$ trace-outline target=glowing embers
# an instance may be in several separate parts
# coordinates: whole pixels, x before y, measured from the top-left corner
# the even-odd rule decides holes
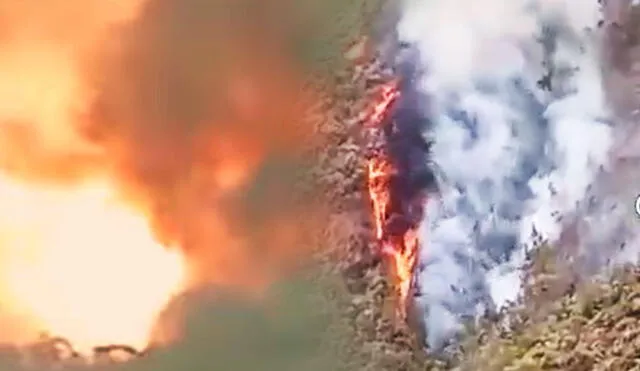
[[[376,234],[381,250],[387,261],[394,286],[398,296],[398,313],[402,319],[406,319],[406,302],[411,286],[413,273],[417,259],[418,245],[419,244],[415,228],[408,223],[398,223],[404,225],[396,229],[395,220],[406,219],[403,209],[393,196],[392,179],[397,176],[398,171],[392,160],[386,151],[382,150],[374,154],[368,164],[368,189],[373,208],[373,212]],[[381,89],[379,98],[373,106],[367,123],[378,127],[382,125],[386,115],[400,94],[395,81],[386,85]]]

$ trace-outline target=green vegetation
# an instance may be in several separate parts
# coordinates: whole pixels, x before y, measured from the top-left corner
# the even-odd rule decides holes
[[[297,3],[303,24],[299,25],[298,37],[295,43],[295,47],[301,60],[314,71],[318,71],[327,76],[334,75],[336,71],[346,67],[346,62],[343,56],[344,50],[360,36],[369,33],[377,15],[386,0],[303,0]]]
[[[482,325],[467,342],[461,363],[461,370],[576,370],[636,370],[640,368],[640,320],[640,269],[632,266],[621,267],[607,275],[591,281],[566,276],[570,270],[567,264],[558,260],[552,249],[544,246],[534,258],[528,281],[525,287],[526,296],[518,303],[506,310],[498,321]]]
[[[318,130],[330,139],[319,155],[317,174],[330,191],[334,212],[322,239],[322,263],[312,276],[295,276],[273,286],[260,303],[232,296],[195,293],[175,303],[178,328],[184,329],[182,340],[170,347],[156,349],[128,363],[96,366],[91,370],[148,371],[361,371],[472,370],[476,371],[591,370],[640,370],[640,269],[636,267],[621,268],[597,281],[579,280],[567,263],[559,259],[552,248],[543,246],[535,253],[528,268],[523,298],[492,320],[486,319],[471,328],[453,359],[446,361],[429,358],[415,339],[415,328],[393,322],[389,313],[394,304],[381,260],[376,256],[366,200],[364,146],[356,118],[375,85],[384,81],[380,66],[370,62],[365,73],[343,82],[336,90],[337,96],[318,117]],[[296,3],[294,48],[297,56],[311,70],[333,77],[339,69],[349,70],[343,55],[345,47],[372,26],[372,20],[384,0],[305,0]],[[24,370],[16,360],[16,351],[0,357],[0,369],[8,371]],[[56,360],[45,359],[47,364],[28,368],[47,371]],[[40,354],[35,347],[25,352]]]

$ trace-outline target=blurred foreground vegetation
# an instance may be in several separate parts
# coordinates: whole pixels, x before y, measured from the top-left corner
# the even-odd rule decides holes
[[[67,361],[60,363],[33,353],[28,364],[20,366],[16,353],[1,352],[0,368],[7,371],[51,370],[63,364],[74,370],[171,371],[187,369],[191,371],[272,371],[425,370],[491,371],[542,370],[640,370],[640,268],[630,266],[617,269],[605,278],[584,283],[565,279],[566,270],[558,271],[559,266],[551,249],[542,248],[533,261],[525,290],[527,296],[503,311],[500,316],[471,327],[454,358],[444,360],[426,356],[422,349],[414,348],[414,354],[403,352],[393,354],[388,347],[371,348],[355,330],[364,328],[355,326],[349,308],[353,309],[343,283],[326,275],[297,277],[275,285],[261,303],[218,292],[189,294],[175,303],[174,309],[184,330],[182,340],[170,347],[156,349],[137,359],[121,364],[102,361],[90,367]]]
[[[311,275],[307,273],[273,285],[261,300],[246,297],[223,290],[214,290],[189,293],[175,300],[163,316],[163,321],[179,333],[179,340],[170,346],[153,348],[143,354],[126,357],[128,361],[123,363],[115,362],[121,354],[116,351],[97,358],[96,364],[88,366],[85,356],[73,356],[55,345],[54,339],[44,339],[28,348],[18,350],[7,347],[0,354],[0,369],[4,371],[45,370],[60,369],[120,371],[173,371],[182,370],[197,371],[316,370],[349,370],[348,361],[351,357],[350,329],[341,315],[340,283],[325,276]]]

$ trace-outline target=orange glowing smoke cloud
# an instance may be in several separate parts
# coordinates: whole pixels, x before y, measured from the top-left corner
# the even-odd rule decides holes
[[[0,3],[0,231],[0,342],[26,342],[40,330],[67,337],[81,349],[104,343],[124,343],[140,347],[146,346],[157,315],[176,293],[195,285],[214,283],[241,286],[261,284],[272,271],[267,264],[291,253],[298,244],[293,221],[313,208],[307,202],[303,211],[286,197],[291,194],[288,173],[271,175],[270,168],[290,168],[309,132],[302,122],[300,86],[295,67],[283,48],[284,23],[268,14],[287,14],[270,2],[193,0],[103,1],[52,0],[48,2],[22,1]]]
[[[389,233],[386,229],[387,223],[393,212],[392,197],[391,198],[390,180],[396,174],[396,169],[386,154],[382,151],[370,159],[368,166],[368,186],[370,197],[372,201],[376,236],[381,246],[382,253],[387,257],[391,274],[394,279],[399,301],[398,311],[400,316],[406,319],[406,302],[409,292],[416,262],[419,243],[415,229],[410,229],[399,236]],[[385,115],[399,95],[396,82],[392,82],[382,87],[379,97],[371,109],[370,119],[368,123],[375,126],[381,124]]]

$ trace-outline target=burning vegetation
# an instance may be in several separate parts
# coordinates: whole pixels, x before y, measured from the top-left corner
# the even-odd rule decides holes
[[[368,185],[369,193],[373,206],[373,214],[376,237],[379,242],[381,251],[388,261],[389,271],[397,290],[398,302],[397,310],[400,319],[406,320],[406,307],[418,254],[419,243],[416,230],[417,226],[410,221],[402,199],[405,195],[399,195],[397,184],[399,178],[398,169],[391,154],[385,148],[384,143],[371,157],[368,164]],[[386,121],[389,117],[394,102],[400,94],[395,81],[382,86],[379,99],[374,101],[369,124],[383,133],[393,129],[384,128],[380,125],[394,125]]]
[[[48,369],[54,364],[92,366],[129,361],[122,370],[210,370],[213,364],[239,364],[233,370],[364,370],[527,369],[541,364],[551,369],[580,370],[583,365],[633,369],[639,333],[629,318],[638,314],[638,271],[632,268],[597,286],[558,283],[559,272],[537,271],[546,251],[532,258],[531,279],[525,287],[526,297],[494,318],[480,320],[452,358],[444,361],[425,354],[423,313],[415,311],[413,300],[419,249],[418,229],[429,188],[435,184],[428,166],[429,145],[422,135],[426,120],[412,103],[415,93],[407,90],[405,71],[393,70],[364,38],[344,55],[354,64],[336,74],[330,97],[307,85],[306,71],[290,54],[288,37],[296,25],[282,19],[291,6],[246,0],[229,7],[226,1],[190,0],[156,0],[104,3],[53,1],[49,13],[29,2],[0,5],[0,81],[0,314],[0,369]],[[340,284],[332,283],[321,304],[332,303],[328,313],[316,313],[322,305],[309,299],[322,285],[295,277],[293,284],[278,281],[312,251],[325,276],[341,276]],[[285,366],[278,352],[294,353],[294,366]],[[361,18],[365,2],[347,12]],[[316,351],[329,343],[331,349],[317,359]],[[601,336],[605,328],[622,336]],[[190,322],[193,309],[204,317]],[[260,310],[255,310],[255,297],[262,299]],[[549,286],[560,290],[549,297]],[[219,292],[233,292],[231,300]]]

